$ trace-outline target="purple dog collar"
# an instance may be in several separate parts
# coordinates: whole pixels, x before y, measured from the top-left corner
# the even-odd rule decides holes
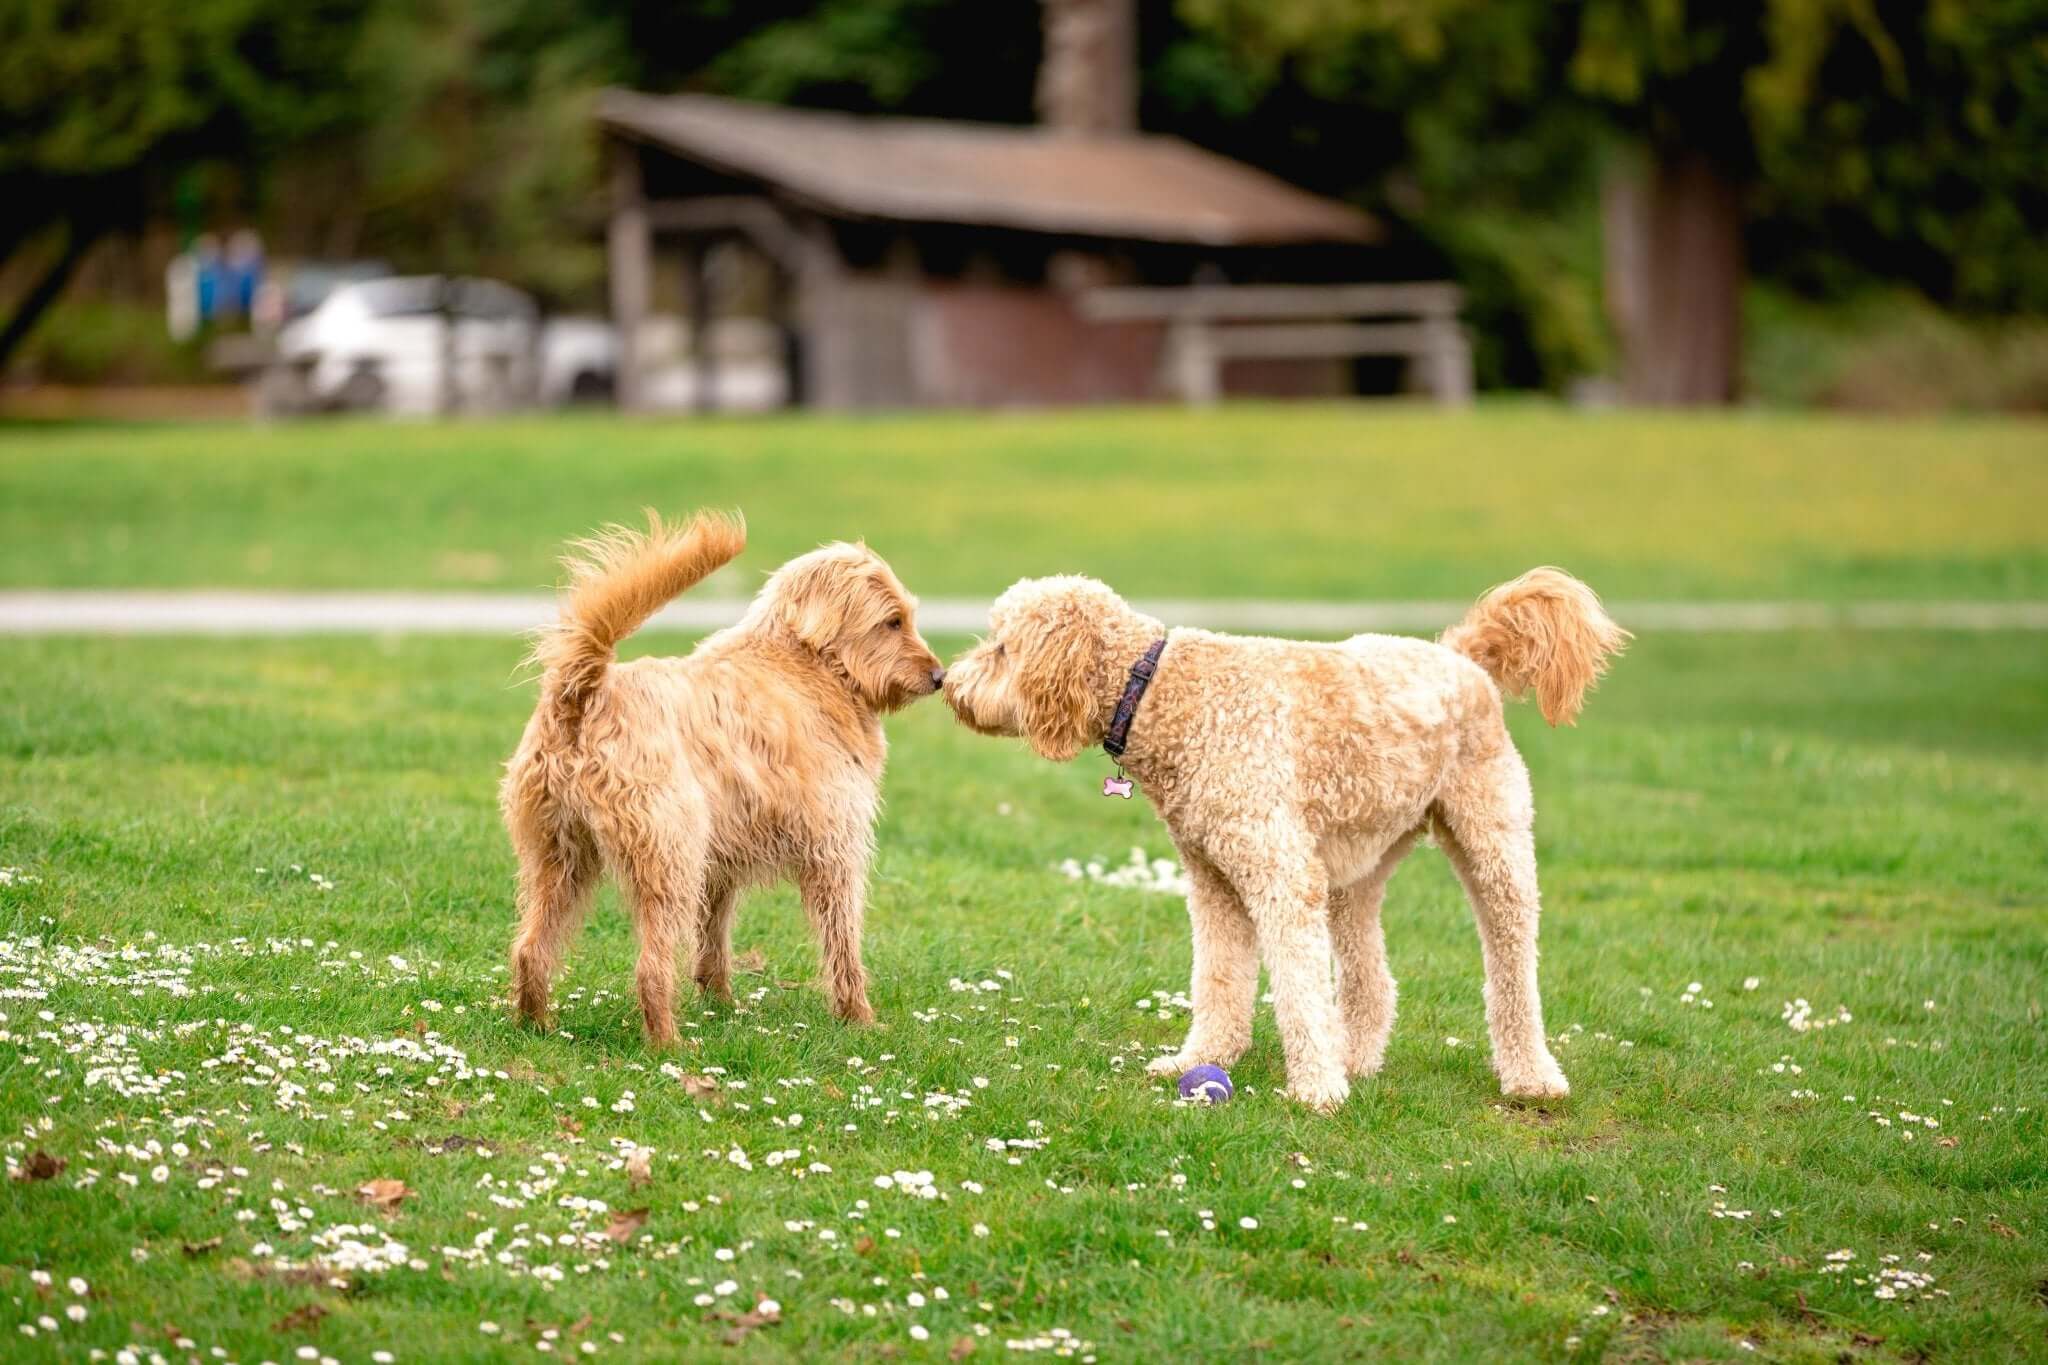
[[[1138,707],[1156,670],[1167,641],[1164,636],[1152,644],[1144,655],[1131,667],[1126,686],[1115,709],[1103,746],[1106,753],[1119,761],[1127,746],[1128,735]]]

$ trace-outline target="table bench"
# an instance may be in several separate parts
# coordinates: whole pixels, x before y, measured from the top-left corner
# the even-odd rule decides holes
[[[1232,359],[1317,359],[1380,356],[1406,357],[1410,368],[1410,388],[1428,392],[1444,405],[1470,403],[1473,386],[1470,342],[1458,320],[1463,293],[1446,281],[1341,285],[1232,285],[1094,289],[1080,296],[1082,315],[1103,322],[1164,322],[1167,333],[1162,365],[1164,384],[1188,404],[1211,404],[1221,396],[1223,364]]]

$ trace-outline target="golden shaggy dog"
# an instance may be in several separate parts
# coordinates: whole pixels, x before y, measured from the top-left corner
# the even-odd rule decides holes
[[[1139,701],[1121,760],[1165,820],[1188,873],[1193,947],[1191,1026],[1179,1053],[1153,1061],[1152,1073],[1174,1075],[1198,1064],[1232,1065],[1249,1046],[1260,957],[1270,977],[1291,1095],[1325,1112],[1347,1098],[1350,1078],[1379,1070],[1394,1019],[1395,984],[1387,965],[1380,915],[1384,887],[1401,859],[1427,831],[1449,855],[1474,907],[1484,957],[1486,1010],[1495,1067],[1507,1095],[1564,1096],[1568,1082],[1546,1046],[1537,982],[1538,893],[1529,776],[1503,722],[1502,695],[1534,690],[1550,723],[1569,722],[1628,635],[1608,618],[1591,589],[1558,569],[1540,568],[1490,592],[1438,643],[1375,634],[1326,645],[1166,628],[1093,579],[1062,577],[1017,582],[991,608],[991,636],[949,669],[944,694],[961,721],[981,733],[1024,737],[1041,756],[1061,762],[1104,740],[1134,664],[1162,637],[1165,651]]]
[[[793,560],[771,575],[738,624],[706,639],[688,657],[615,661],[615,646],[668,601],[741,553],[746,539],[740,521],[704,514],[673,529],[651,517],[647,534],[616,527],[579,546],[559,624],[541,636],[533,657],[544,669],[539,703],[502,781],[501,805],[518,861],[520,923],[510,958],[514,999],[522,1016],[540,1022],[548,1012],[550,982],[602,869],[610,868],[629,893],[641,946],[636,979],[646,1035],[655,1046],[673,1042],[677,956],[688,956],[704,993],[730,1000],[732,912],[744,888],[783,877],[795,879],[819,944],[826,989],[836,1015],[856,1023],[873,1022],[860,950],[868,863],[887,747],[879,716],[939,689],[944,671],[913,625],[915,602],[882,559],[861,545],[831,544]]]

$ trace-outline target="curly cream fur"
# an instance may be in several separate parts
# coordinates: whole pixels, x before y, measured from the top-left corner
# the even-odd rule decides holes
[[[1440,643],[1371,634],[1327,645],[1166,628],[1090,578],[1065,577],[1018,582],[993,605],[989,637],[950,668],[944,692],[959,719],[980,733],[1021,736],[1041,755],[1061,761],[1102,740],[1131,664],[1163,633],[1169,643],[1137,713],[1123,761],[1166,823],[1188,872],[1194,953],[1191,1026],[1180,1051],[1151,1065],[1169,1075],[1203,1062],[1231,1066],[1249,1045],[1260,960],[1270,976],[1291,1094],[1316,1109],[1332,1109],[1348,1095],[1349,1077],[1379,1070],[1394,1019],[1395,991],[1379,916],[1385,886],[1401,859],[1425,834],[1434,834],[1466,887],[1480,932],[1493,1060],[1505,1094],[1559,1097],[1569,1088],[1545,1041],[1536,973],[1538,902],[1529,777],[1503,722],[1501,689],[1535,688],[1552,720],[1568,720],[1625,635],[1607,619],[1590,590],[1557,570],[1539,570],[1491,593]]]
[[[543,636],[534,653],[544,667],[541,699],[501,783],[501,805],[519,864],[520,923],[511,954],[514,1004],[531,1021],[546,1018],[551,980],[602,870],[613,870],[629,893],[640,942],[637,984],[646,1035],[657,1046],[675,1040],[676,960],[688,958],[705,993],[730,999],[730,928],[737,898],[750,884],[794,878],[819,943],[826,989],[836,1013],[852,1022],[872,1021],[860,948],[872,835],[887,748],[879,716],[937,689],[944,672],[914,626],[915,602],[881,558],[860,545],[832,544],[793,560],[771,576],[738,625],[705,639],[688,657],[614,661],[613,647],[668,599],[738,553],[744,537],[738,520],[701,515],[679,531],[654,520],[645,535],[616,527],[583,546],[586,557],[573,561],[561,626]]]
[[[1586,693],[1606,671],[1608,657],[1620,651],[1632,636],[1608,617],[1590,587],[1560,569],[1539,567],[1485,593],[1462,623],[1445,632],[1442,642],[1482,665],[1509,696],[1519,698],[1533,688],[1546,721],[1552,725],[1574,723]]]

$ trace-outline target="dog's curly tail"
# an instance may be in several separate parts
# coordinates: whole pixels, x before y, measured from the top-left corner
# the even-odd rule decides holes
[[[569,575],[558,624],[538,632],[528,661],[543,669],[543,697],[557,716],[572,724],[580,717],[583,706],[614,660],[616,646],[668,602],[737,556],[746,547],[745,521],[737,514],[701,512],[681,527],[668,525],[650,508],[645,533],[616,524],[574,544],[563,562]]]
[[[1585,583],[1555,567],[1538,567],[1484,594],[1461,623],[1444,632],[1441,643],[1480,664],[1509,697],[1520,697],[1533,688],[1546,722],[1572,724],[1588,692],[1605,672],[1611,656],[1620,652],[1632,637],[1606,614],[1597,595]]]

